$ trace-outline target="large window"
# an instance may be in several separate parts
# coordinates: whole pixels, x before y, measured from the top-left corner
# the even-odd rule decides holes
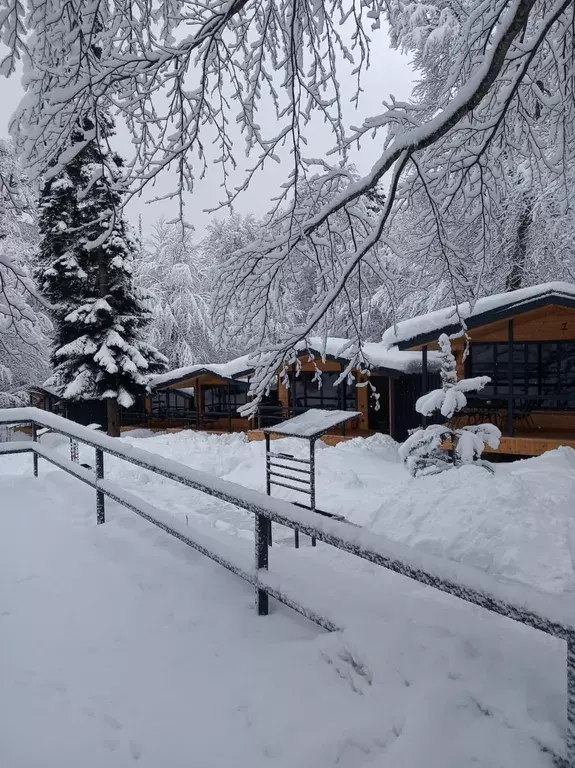
[[[155,416],[181,415],[186,411],[193,408],[193,398],[173,390],[162,390],[154,393],[151,399],[152,413]]]
[[[569,341],[559,342],[530,342],[513,344],[513,392],[515,397],[524,397],[533,400],[537,407],[543,409],[575,409],[575,342]],[[491,396],[506,398],[509,393],[509,343],[473,343],[470,348],[470,370],[472,376],[488,375],[493,381],[481,392]]]
[[[295,401],[296,409],[302,409],[317,408],[329,410],[346,410],[353,411],[357,410],[357,397],[355,384],[349,385],[346,380],[335,386],[336,381],[340,375],[339,373],[323,373],[320,388],[318,381],[314,379],[315,373],[302,372],[295,378]],[[290,391],[290,397],[294,396]]]
[[[217,413],[228,414],[230,407],[233,414],[237,416],[236,412],[239,407],[247,403],[247,388],[242,388],[232,385],[228,392],[228,386],[219,386],[207,387],[203,389],[204,405],[205,411],[209,413]]]

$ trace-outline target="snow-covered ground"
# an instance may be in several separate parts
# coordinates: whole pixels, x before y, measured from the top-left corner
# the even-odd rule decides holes
[[[343,515],[349,520],[382,535],[439,556],[445,557],[556,593],[574,590],[575,525],[575,450],[566,447],[534,459],[507,464],[494,464],[495,476],[478,467],[467,467],[427,478],[411,478],[398,460],[396,443],[386,435],[376,435],[367,439],[358,438],[333,448],[317,444],[317,503],[320,508]],[[215,435],[191,431],[154,435],[144,430],[134,430],[124,441],[206,472],[265,492],[264,442],[248,442],[243,434]],[[214,527],[220,531],[252,540],[252,517],[242,511],[119,460],[106,459],[106,476],[189,523]],[[273,444],[280,450],[299,456],[307,456],[307,443],[294,439],[284,439]],[[10,457],[12,471],[29,472],[30,457]],[[64,438],[47,435],[45,439],[67,454],[68,444]],[[297,500],[298,494],[276,487],[273,494]],[[93,463],[93,451],[83,448],[80,460]],[[291,531],[277,531],[277,536],[292,540]],[[54,470],[45,464],[41,472]]]
[[[54,768],[139,765],[152,767],[323,766],[400,768],[486,766],[552,766],[552,755],[565,753],[565,651],[561,642],[489,614],[321,545],[292,551],[291,532],[276,530],[271,565],[282,554],[331,599],[361,607],[343,633],[325,633],[277,605],[269,618],[256,617],[250,587],[117,505],[107,502],[108,524],[95,527],[94,491],[41,461],[39,480],[31,479],[31,456],[0,457],[0,711],[0,765],[10,768]],[[537,459],[496,467],[495,475],[469,467],[431,478],[411,479],[398,461],[395,444],[382,436],[318,450],[318,504],[393,539],[555,592],[573,589],[572,503],[575,487],[575,452],[565,448]],[[106,475],[183,520],[239,547],[252,546],[251,520],[245,512],[115,459],[106,459]],[[139,431],[123,440],[252,488],[264,488],[263,443],[246,443],[241,435],[217,436],[191,432],[151,436]],[[287,439],[276,446],[297,455],[306,449]],[[59,436],[44,437],[65,453],[69,447]],[[81,461],[92,462],[91,451],[82,450]]]

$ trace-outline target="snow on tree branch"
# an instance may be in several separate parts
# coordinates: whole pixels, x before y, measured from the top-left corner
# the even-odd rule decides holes
[[[434,474],[460,465],[480,462],[486,444],[494,449],[498,448],[501,435],[500,430],[494,424],[469,425],[458,427],[447,424],[434,424],[414,430],[400,447],[399,453],[410,473],[414,476]],[[442,388],[420,396],[416,404],[416,411],[427,417],[438,412],[446,419],[452,419],[456,413],[463,411],[467,404],[466,393],[480,390],[492,380],[487,376],[458,380],[456,359],[452,352],[450,339],[443,333],[439,338],[441,361],[441,375]],[[489,469],[488,465],[481,465]]]
[[[362,0],[219,0],[215,3],[120,0],[86,5],[85,0],[68,0],[64,11],[59,0],[19,0],[0,17],[2,38],[11,50],[4,68],[9,73],[17,56],[24,57],[26,94],[13,125],[30,169],[41,173],[50,162],[58,169],[78,114],[89,113],[96,104],[120,115],[133,135],[134,154],[125,167],[121,183],[135,194],[167,168],[177,171],[173,197],[193,190],[196,179],[219,168],[224,204],[231,203],[258,179],[257,172],[273,159],[286,167],[285,181],[256,242],[240,249],[224,267],[215,302],[217,329],[227,331],[243,315],[245,332],[259,345],[271,339],[269,365],[282,366],[311,333],[327,334],[345,316],[347,334],[355,344],[365,335],[364,307],[375,289],[392,306],[406,257],[424,272],[433,261],[454,300],[475,299],[503,239],[514,263],[508,275],[512,288],[525,272],[529,227],[545,207],[559,223],[573,210],[574,112],[574,0]],[[394,46],[413,57],[419,79],[411,101],[403,104],[392,97],[381,111],[354,128],[342,96],[342,80],[355,77],[354,102],[361,96],[363,75],[374,46],[387,44],[386,30]],[[275,308],[285,280],[302,261],[315,267],[311,309],[277,329]],[[369,173],[359,178],[348,170],[349,150],[365,141],[379,141],[383,150]],[[331,130],[332,146],[324,158],[309,157],[306,147],[320,121]],[[241,132],[248,158],[247,170],[240,159],[234,131]],[[502,223],[514,209],[516,237],[506,234]],[[267,372],[258,379],[255,394],[260,396],[270,381]],[[369,208],[380,183],[387,184],[385,197]],[[369,93],[370,104],[381,96]],[[415,236],[402,237],[408,227]]]

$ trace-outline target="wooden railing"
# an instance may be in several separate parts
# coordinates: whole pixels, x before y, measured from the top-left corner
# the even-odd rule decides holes
[[[258,615],[268,615],[269,595],[330,631],[340,629],[336,621],[305,605],[269,576],[268,530],[269,520],[286,526],[341,550],[492,612],[529,626],[565,641],[567,646],[567,757],[556,759],[557,765],[575,768],[575,612],[572,602],[510,581],[497,580],[482,572],[411,549],[341,521],[315,515],[290,503],[215,477],[124,443],[53,414],[33,408],[0,410],[0,424],[32,425],[32,441],[17,441],[0,444],[0,454],[32,452],[34,476],[38,476],[38,463],[41,458],[55,465],[96,490],[96,523],[105,523],[105,496],[112,499],[226,568],[254,586]],[[181,523],[177,519],[105,478],[104,455],[113,456],[244,509],[255,516],[255,562],[250,566],[242,553]],[[69,460],[38,442],[38,431],[42,426],[95,449],[95,467],[91,469]]]

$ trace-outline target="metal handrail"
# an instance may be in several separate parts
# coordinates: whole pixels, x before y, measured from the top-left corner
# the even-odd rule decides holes
[[[209,475],[90,430],[62,417],[33,408],[0,410],[0,423],[32,424],[32,441],[0,444],[0,455],[27,452],[33,453],[34,475],[38,476],[38,457],[47,460],[96,490],[97,524],[105,522],[104,496],[111,498],[231,571],[255,587],[258,615],[267,615],[269,595],[329,630],[340,629],[334,621],[303,605],[267,577],[268,561],[268,520],[291,528],[332,546],[416,581],[563,640],[567,643],[567,760],[562,763],[567,768],[575,768],[575,632],[573,604],[569,601],[516,583],[496,579],[482,572],[414,550],[339,520],[313,515],[296,505]],[[172,516],[104,478],[104,454],[111,455],[247,510],[255,515],[255,569],[236,552],[197,531],[193,533]],[[47,427],[52,431],[77,440],[95,449],[96,472],[66,459],[38,442],[38,427]]]

